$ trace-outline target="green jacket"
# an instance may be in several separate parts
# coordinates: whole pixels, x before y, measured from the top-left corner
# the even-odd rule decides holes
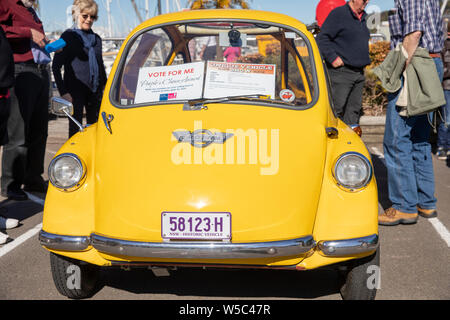
[[[416,51],[410,63],[406,69],[407,93],[407,116],[412,116],[424,114],[434,110],[439,107],[446,104],[444,93],[434,61],[430,56],[427,50],[419,47]],[[402,77],[405,64],[407,59],[402,52],[402,45],[400,44],[395,50],[391,50],[381,65],[373,69],[374,74],[381,80],[381,83],[385,90],[391,93],[395,93],[402,88]]]

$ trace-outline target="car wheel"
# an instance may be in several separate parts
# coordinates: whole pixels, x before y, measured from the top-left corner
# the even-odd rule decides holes
[[[50,252],[50,261],[52,274],[55,285],[59,293],[71,299],[83,299],[91,297],[100,290],[100,267],[65,257]]]
[[[343,274],[343,282],[340,291],[341,295],[344,300],[374,300],[380,284],[380,268],[379,270],[380,262],[380,250],[379,247],[374,254],[368,257],[351,261],[347,266],[347,270]]]

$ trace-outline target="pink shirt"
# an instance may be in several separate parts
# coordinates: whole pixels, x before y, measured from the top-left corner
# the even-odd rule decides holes
[[[240,57],[241,53],[241,49],[238,47],[228,47],[224,52],[224,57],[226,57],[227,62],[235,62]]]

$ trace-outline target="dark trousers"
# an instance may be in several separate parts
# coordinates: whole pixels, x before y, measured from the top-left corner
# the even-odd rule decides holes
[[[101,91],[93,93],[88,87],[78,86],[71,87],[69,92],[72,97],[72,103],[74,107],[74,112],[73,117],[82,124],[84,110],[86,110],[86,121],[88,125],[97,122],[101,101],[102,95]],[[69,119],[69,138],[75,134],[79,131],[79,127],[75,123]]]
[[[22,184],[29,184],[38,183],[43,180],[41,176],[44,171],[44,161],[46,144],[48,132],[49,81],[49,76],[47,70],[37,68],[37,65],[15,64],[15,86],[11,91],[11,105],[10,114],[7,125],[9,141],[3,148],[1,186],[2,192],[6,192],[9,189],[20,188]]]
[[[7,125],[8,120],[10,111],[10,99],[2,98],[0,98],[0,145],[4,145],[8,142]]]
[[[360,116],[361,116],[363,88],[365,83],[365,78],[363,69],[360,70],[344,66],[336,69],[330,66],[328,68],[332,89],[332,93],[335,115],[348,125],[354,125],[359,124]]]

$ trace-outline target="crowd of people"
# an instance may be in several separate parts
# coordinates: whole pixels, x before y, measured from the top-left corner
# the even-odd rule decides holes
[[[410,85],[410,79],[406,79],[407,69],[414,67],[414,56],[423,49],[427,51],[427,57],[433,61],[431,72],[439,79],[448,102],[439,109],[442,120],[438,132],[438,159],[448,159],[450,151],[449,117],[450,119],[450,40],[446,40],[448,33],[444,28],[438,0],[423,1],[417,0],[395,0],[395,9],[389,17],[392,50],[398,50],[400,43],[403,60],[400,88],[388,94],[384,148],[388,177],[388,193],[392,206],[379,216],[379,225],[394,225],[415,223],[419,215],[426,218],[437,217],[433,166],[431,154],[429,114],[409,116],[403,113],[402,103]],[[49,76],[46,65],[51,62],[50,56],[44,49],[48,41],[45,35],[43,25],[33,7],[35,0],[1,0],[0,8],[0,142],[3,146],[1,181],[1,195],[7,198],[20,201],[28,199],[25,191],[45,193],[49,183],[42,178],[48,127]],[[363,87],[365,82],[364,69],[371,62],[369,54],[369,31],[367,25],[365,8],[370,0],[349,0],[345,5],[335,8],[324,21],[316,41],[326,63],[332,86],[333,107],[336,115],[357,132],[361,133],[359,126],[362,104]],[[91,30],[98,17],[98,6],[94,0],[74,0],[72,13],[74,25],[60,36],[67,45],[54,55],[52,70],[60,96],[73,103],[75,119],[82,123],[84,108],[88,125],[97,121],[102,94],[106,83],[106,74],[102,56],[102,39]],[[211,37],[202,49],[201,55],[205,60],[215,56],[215,38]],[[19,224],[18,220],[0,216],[0,229],[14,228]],[[235,62],[241,51],[229,49],[225,53],[226,61]],[[69,136],[76,134],[78,127],[70,122]],[[6,242],[8,236],[0,232],[0,244]],[[61,71],[64,67],[64,77]]]
[[[0,141],[3,146],[1,181],[1,195],[6,198],[18,201],[27,200],[27,192],[47,193],[48,182],[43,179],[45,151],[48,133],[49,77],[47,65],[51,62],[51,56],[44,47],[50,42],[46,37],[43,24],[33,7],[36,0],[1,0],[0,8]],[[60,96],[73,103],[75,119],[82,123],[84,108],[87,115],[87,125],[97,121],[103,89],[106,83],[106,74],[102,56],[102,39],[92,31],[92,26],[97,19],[98,5],[94,0],[75,0],[72,7],[73,27],[65,31],[61,37],[67,45],[55,53],[52,68]],[[16,219],[0,216],[0,230],[17,227],[20,222]],[[8,236],[0,231],[0,245],[8,241]],[[69,136],[75,134],[79,128],[71,124],[69,128]],[[60,72],[64,66],[64,77]]]

